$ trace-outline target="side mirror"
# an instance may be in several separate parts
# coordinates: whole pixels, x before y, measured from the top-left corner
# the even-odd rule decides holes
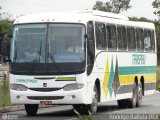
[[[1,48],[2,60],[5,64],[5,62],[9,62],[10,60],[9,61],[10,51],[10,38],[12,38],[12,35],[10,35],[6,34],[3,39],[1,46]]]

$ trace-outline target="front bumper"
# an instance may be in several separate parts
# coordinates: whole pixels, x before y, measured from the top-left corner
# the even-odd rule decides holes
[[[65,91],[62,89],[57,91],[47,92],[42,92],[30,90],[24,91],[18,91],[10,89],[11,101],[12,104],[40,104],[42,100],[43,101],[49,101],[53,104],[87,104],[86,101],[86,93],[84,89],[73,90],[69,91]]]

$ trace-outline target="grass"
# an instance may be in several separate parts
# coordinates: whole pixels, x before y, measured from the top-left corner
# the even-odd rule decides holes
[[[160,66],[158,66],[157,69],[157,86],[156,86],[159,91],[160,89]]]
[[[1,85],[0,88],[0,107],[10,106],[11,104],[10,99],[10,95],[8,87],[4,86]]]
[[[10,106],[11,104],[10,98],[9,85],[9,78],[7,74],[5,84],[4,86],[4,80],[0,80],[0,107]],[[2,66],[8,71],[8,66],[6,65]]]

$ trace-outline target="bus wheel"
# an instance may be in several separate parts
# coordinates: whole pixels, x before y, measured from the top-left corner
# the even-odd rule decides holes
[[[143,97],[142,93],[143,89],[142,91],[142,85],[141,82],[138,86],[138,91],[137,100],[136,107],[140,107],[142,103],[142,95]]]
[[[138,94],[138,85],[137,87],[136,83],[134,83],[133,88],[132,97],[129,102],[129,107],[131,108],[135,108],[137,104]]]
[[[92,114],[96,114],[98,105],[98,93],[96,85],[94,87],[92,98],[92,103],[88,105],[88,111]]]
[[[25,104],[25,108],[27,115],[32,116],[37,114],[38,109],[39,105],[37,104]]]

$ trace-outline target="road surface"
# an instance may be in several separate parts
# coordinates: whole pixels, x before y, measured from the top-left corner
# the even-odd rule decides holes
[[[98,120],[117,119],[121,119],[119,120],[125,119],[124,117],[131,119],[130,117],[134,118],[133,117],[135,114],[134,119],[138,120],[143,118],[146,119],[158,120],[157,115],[160,114],[160,93],[158,93],[153,95],[143,97],[143,103],[141,107],[132,109],[126,108],[122,109],[118,108],[117,102],[115,101],[104,103],[99,105],[98,112],[96,115],[92,116],[94,119]],[[30,117],[26,115],[25,111],[19,111],[6,113],[8,117],[8,118],[12,119],[25,120],[78,120],[77,116],[73,110],[72,106],[68,105],[64,106],[61,106],[46,108],[39,109],[38,113],[36,116]],[[5,119],[5,115],[3,113],[1,116],[0,114],[0,119],[2,119],[2,115]],[[128,116],[131,115],[133,116]],[[138,115],[140,116],[135,116]],[[141,118],[136,118],[139,117]]]

